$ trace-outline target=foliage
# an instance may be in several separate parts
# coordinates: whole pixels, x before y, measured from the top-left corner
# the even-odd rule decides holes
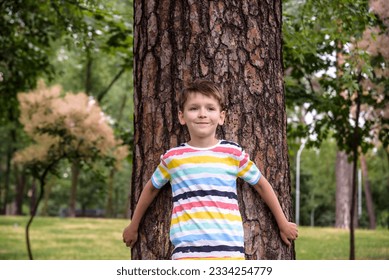
[[[35,87],[37,79],[45,74],[52,80],[55,70],[50,61],[54,53],[52,47],[54,42],[59,39],[65,38],[66,45],[83,50],[87,47],[93,52],[104,51],[108,57],[118,56],[121,60],[120,68],[127,70],[132,69],[132,24],[128,20],[129,16],[124,17],[121,13],[126,10],[123,1],[116,2],[96,1],[53,1],[41,0],[13,1],[5,0],[0,4],[0,46],[0,70],[1,74],[0,89],[0,123],[5,124],[9,118],[7,112],[17,107],[16,92],[26,91]],[[17,114],[13,113],[15,118]]]
[[[376,136],[387,146],[388,122],[387,116],[383,114],[376,114],[376,118],[364,118],[363,125],[352,120],[356,118],[355,109],[357,102],[367,107],[372,107],[376,110],[382,110],[388,97],[386,91],[379,92],[373,88],[363,88],[363,82],[369,80],[375,83],[387,83],[387,76],[385,80],[378,74],[381,70],[374,67],[377,61],[376,56],[358,45],[363,38],[367,27],[384,27],[378,18],[369,8],[368,0],[353,1],[349,0],[330,1],[326,0],[314,1],[308,0],[297,3],[297,1],[287,1],[285,5],[284,36],[284,60],[286,71],[286,91],[287,103],[289,107],[305,105],[305,114],[309,113],[315,118],[313,122],[302,126],[298,123],[290,125],[289,130],[293,136],[305,137],[309,134],[316,136],[308,144],[317,146],[327,137],[330,130],[334,131],[334,136],[340,148],[350,153],[355,146],[361,147],[364,152],[370,147],[374,139],[371,134],[372,128],[377,128]],[[384,62],[381,66],[387,68]]]
[[[47,89],[42,81],[36,90],[18,95],[21,111],[20,121],[24,126],[26,133],[34,140],[33,144],[16,153],[15,157],[15,161],[26,165],[33,171],[33,175],[37,176],[42,170],[65,158],[72,160],[77,159],[84,161],[86,163],[91,163],[100,158],[109,158],[112,163],[120,163],[127,155],[127,147],[122,145],[120,140],[115,139],[113,131],[102,111],[95,101],[87,96],[83,93],[74,94],[68,93],[61,97],[61,90],[58,85]]]
[[[298,108],[304,104],[304,122],[307,112],[314,120],[310,123],[301,125],[290,123],[288,132],[290,137],[301,137],[308,138],[308,146],[318,146],[332,133],[340,149],[345,151],[353,160],[352,195],[350,216],[354,216],[355,206],[356,182],[358,152],[366,153],[378,139],[385,148],[389,147],[389,115],[385,112],[387,108],[388,92],[377,90],[377,88],[387,87],[389,77],[382,75],[382,69],[386,69],[389,58],[382,59],[382,53],[369,53],[366,47],[362,47],[365,31],[374,28],[384,31],[387,27],[370,8],[368,0],[341,0],[337,1],[323,0],[315,1],[309,0],[300,2],[296,6],[285,4],[286,8],[284,30],[285,37],[284,52],[284,62],[286,69],[286,93],[287,103],[290,108]],[[355,258],[354,222],[350,218],[350,260]],[[375,117],[369,117],[368,111],[375,111]],[[367,86],[367,81],[371,82],[378,87]]]
[[[50,46],[50,41],[59,35],[59,30],[55,28],[56,18],[52,16],[54,13],[48,1],[3,1],[0,7],[0,45],[2,46],[0,50],[0,71],[3,77],[0,83],[0,124],[4,124],[9,117],[6,113],[16,106],[16,93],[31,88],[35,85],[37,77],[44,73],[51,75],[53,70],[50,66],[49,59],[51,53]]]
[[[56,172],[59,162],[63,159],[67,159],[74,164],[85,163],[90,165],[97,160],[102,159],[106,160],[108,166],[118,166],[127,155],[127,147],[115,139],[112,128],[109,126],[106,118],[94,99],[91,99],[83,93],[74,94],[68,93],[60,97],[61,88],[57,86],[47,89],[42,80],[38,85],[37,90],[27,93],[18,94],[21,111],[20,121],[24,126],[25,132],[36,142],[16,153],[14,158],[15,162],[26,166],[31,172],[33,177],[39,180],[40,193],[31,213],[31,217],[26,227],[26,239],[29,257],[32,261],[33,257],[31,250],[29,231],[30,226],[35,216],[40,202],[43,198],[47,174]],[[76,185],[72,184],[72,192],[75,192]]]
[[[0,172],[1,176],[0,187],[0,211],[4,214],[6,205],[12,201],[17,193],[18,183],[21,179],[11,162],[14,151],[29,144],[18,121],[19,107],[17,100],[17,93],[34,89],[38,79],[43,78],[50,84],[64,83],[66,91],[74,92],[91,90],[90,94],[94,94],[97,99],[102,100],[120,79],[126,79],[126,90],[121,86],[120,90],[128,95],[131,89],[132,49],[132,1],[102,1],[98,0],[86,1],[39,0],[13,1],[1,1],[0,8],[0,42],[2,47],[0,53],[0,125],[1,139],[4,144],[0,149]],[[100,60],[99,64],[93,62],[93,76],[89,83],[93,88],[86,88],[85,76],[87,56],[86,52],[94,61]],[[65,69],[54,61],[66,59],[67,51],[78,55],[73,69]],[[131,129],[126,125],[115,123],[115,134],[123,137],[132,136]],[[62,82],[61,78],[69,73],[75,74]],[[104,107],[120,106],[108,101]],[[116,108],[111,110],[115,115],[123,111]],[[123,118],[130,125],[131,119]],[[130,144],[131,140],[126,139],[126,143]],[[104,73],[104,78],[99,74]]]
[[[377,149],[372,150],[366,155],[366,159],[369,171],[369,178],[372,188],[372,194],[377,215],[377,225],[384,227],[389,228],[389,199],[388,201],[389,193],[389,162],[386,151],[385,151],[382,146]]]
[[[333,226],[335,222],[335,195],[336,189],[335,170],[336,154],[337,148],[334,139],[330,138],[323,141],[319,148],[313,147],[304,149],[301,155],[300,194],[300,225],[305,226]],[[389,203],[387,197],[389,197],[389,171],[388,159],[385,151],[382,146],[380,148],[371,150],[365,155],[367,161],[374,205],[377,218],[377,227],[389,228]],[[365,201],[362,201],[362,216],[357,223],[360,228],[368,228],[368,222],[367,211]],[[295,182],[296,164],[295,151],[298,147],[292,148],[289,151],[291,166],[291,176],[292,182]]]
[[[70,55],[77,58],[77,62],[73,66],[74,82],[70,81],[73,85],[72,90],[82,90],[94,96],[100,103],[114,83],[127,71],[131,70],[133,66],[133,57],[132,46],[133,42],[132,29],[132,9],[128,9],[128,2],[122,1],[93,1],[96,3],[78,3],[79,10],[74,16],[80,19],[76,21],[66,23],[69,32],[59,41],[56,47],[58,60],[66,61]],[[104,67],[109,67],[109,80],[105,79],[99,79],[100,71],[91,71],[96,68],[95,63],[104,56],[104,65],[98,68],[101,72]],[[69,10],[58,4],[57,9],[58,14],[66,19],[69,13]],[[109,64],[114,61],[114,65]]]
[[[328,140],[323,142],[320,149],[314,148],[305,150],[302,154],[301,161],[301,205],[304,205],[304,209],[301,214],[301,225],[322,226],[327,226],[335,224],[335,208],[334,201],[336,188],[335,173],[336,145],[333,140]]]

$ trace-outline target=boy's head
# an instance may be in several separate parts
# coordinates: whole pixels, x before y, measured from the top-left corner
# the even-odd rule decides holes
[[[203,80],[199,79],[187,85],[184,89],[178,100],[179,110],[183,112],[185,104],[188,99],[189,96],[193,94],[201,94],[208,97],[216,99],[219,105],[220,105],[220,109],[221,111],[225,110],[225,97],[222,91],[216,84],[212,82],[207,80]]]

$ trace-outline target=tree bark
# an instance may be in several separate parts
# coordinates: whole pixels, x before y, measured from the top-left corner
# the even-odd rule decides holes
[[[352,164],[348,161],[348,157],[346,153],[342,151],[338,151],[336,161],[336,217],[335,226],[336,228],[349,229],[350,223],[351,198],[352,194],[352,176],[353,168]]]
[[[283,80],[281,33],[282,24],[281,11],[281,0],[271,1],[191,1],[153,0],[147,1],[135,0],[134,72],[135,86],[134,92],[135,124],[131,209],[134,210],[143,187],[152,174],[158,163],[162,154],[168,149],[188,140],[186,130],[179,124],[176,98],[186,83],[198,78],[206,78],[214,81],[222,86],[227,97],[228,115],[225,125],[218,131],[218,137],[237,142],[243,146],[273,186],[288,219],[292,220],[291,188],[286,137],[286,119]],[[246,259],[295,259],[294,247],[286,247],[279,237],[279,230],[271,213],[264,203],[252,189],[239,182],[239,199],[245,232]],[[170,187],[165,187],[148,210],[140,227],[138,242],[132,250],[132,259],[170,259],[172,247],[168,236],[172,203]]]

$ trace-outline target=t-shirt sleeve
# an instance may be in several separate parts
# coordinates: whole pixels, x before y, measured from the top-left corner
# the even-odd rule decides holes
[[[170,175],[168,171],[167,165],[162,156],[161,159],[161,160],[159,165],[158,165],[151,178],[152,183],[155,188],[159,189],[163,187],[170,179]]]
[[[261,173],[258,168],[254,162],[250,160],[249,156],[243,149],[241,155],[239,159],[238,177],[241,178],[249,184],[251,185],[255,185],[259,180],[261,176]]]

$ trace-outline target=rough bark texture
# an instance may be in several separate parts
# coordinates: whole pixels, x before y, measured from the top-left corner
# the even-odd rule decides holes
[[[135,39],[134,43],[135,71],[135,92],[134,96],[135,114],[135,129],[131,208],[134,209],[143,187],[152,174],[165,150],[187,140],[188,134],[178,121],[176,97],[186,83],[200,77],[215,81],[223,87],[228,101],[227,119],[225,125],[219,130],[219,137],[240,143],[250,155],[273,186],[288,219],[292,220],[292,205],[286,137],[286,118],[283,85],[283,76],[281,34],[281,0],[269,1],[211,1],[135,0]],[[279,230],[270,212],[258,195],[247,186],[239,182],[239,201],[244,222],[246,258],[251,259],[295,259],[294,246],[289,248],[283,244],[279,236]],[[171,187],[165,187],[146,214],[140,229],[139,241],[132,251],[132,259],[170,259],[172,247],[168,237],[171,209]]]

